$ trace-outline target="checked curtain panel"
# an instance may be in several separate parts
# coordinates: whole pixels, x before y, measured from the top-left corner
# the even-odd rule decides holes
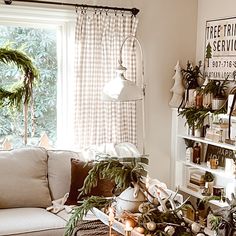
[[[83,11],[78,14],[76,27],[75,50],[75,74],[76,78],[75,91],[75,106],[74,129],[74,141],[76,146],[80,148],[85,148],[93,144],[130,142],[137,145],[136,128],[136,106],[135,102],[112,102],[102,101],[102,92],[104,84],[116,77],[116,69],[118,65],[119,50],[124,38],[131,34],[135,35],[138,22],[137,18],[130,15],[119,13],[96,12],[90,13]],[[126,42],[123,52],[123,58],[124,64],[128,69],[126,73],[126,78],[133,81],[136,81],[136,57],[134,41],[130,40]]]

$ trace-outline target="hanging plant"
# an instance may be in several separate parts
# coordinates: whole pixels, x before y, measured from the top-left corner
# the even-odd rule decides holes
[[[28,109],[28,105],[32,98],[32,90],[35,79],[38,79],[38,72],[36,68],[33,64],[30,58],[22,52],[18,50],[12,49],[8,47],[0,48],[0,62],[7,64],[13,64],[21,71],[23,75],[23,79],[13,83],[9,90],[2,87],[0,87],[0,107],[14,107],[19,110],[24,104],[25,133],[24,142],[27,143],[27,123]]]

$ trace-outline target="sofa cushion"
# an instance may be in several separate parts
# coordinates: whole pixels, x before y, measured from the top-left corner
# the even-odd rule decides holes
[[[51,205],[51,199],[49,190],[48,186],[47,171],[47,154],[45,149],[41,148],[30,148],[28,147],[26,148],[17,149],[9,151],[0,151],[0,192],[1,190],[0,199],[0,208],[28,207],[47,207]]]
[[[66,224],[66,221],[59,217],[41,208],[17,208],[13,209],[0,209],[0,236],[13,235],[19,235],[45,236],[56,235],[61,236],[64,232],[64,228]]]
[[[49,185],[51,193],[52,198],[53,200],[61,198],[70,190],[71,174],[71,166],[70,162],[71,158],[79,159],[80,158],[81,160],[80,154],[76,152],[71,151],[59,150],[49,150],[48,153],[48,173]]]
[[[91,170],[93,166],[92,162],[87,163],[80,160],[75,159],[71,159],[71,182],[69,196],[66,202],[66,204],[71,205],[75,205],[77,204],[77,200],[80,200],[88,196],[100,196],[109,197],[113,196],[113,192],[115,185],[114,181],[112,181],[108,179],[99,179],[97,183],[97,186],[92,188],[90,193],[89,194],[85,196],[79,196],[79,195],[80,193],[79,189],[83,188],[84,181],[87,176],[89,171]]]

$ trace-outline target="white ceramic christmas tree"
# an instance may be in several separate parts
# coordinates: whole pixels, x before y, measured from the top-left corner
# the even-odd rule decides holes
[[[174,68],[175,70],[175,74],[172,79],[175,81],[173,87],[169,90],[174,93],[173,94],[171,101],[169,103],[170,106],[173,107],[179,107],[183,99],[184,94],[185,92],[185,88],[183,82],[183,78],[180,65],[179,62],[179,60]]]

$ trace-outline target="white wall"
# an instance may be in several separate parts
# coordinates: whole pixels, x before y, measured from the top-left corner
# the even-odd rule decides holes
[[[147,152],[150,156],[150,176],[157,178],[169,184],[170,180],[171,124],[171,110],[168,105],[171,95],[169,91],[173,83],[172,77],[174,73],[173,68],[179,58],[184,66],[187,60],[191,60],[195,59],[196,43],[197,13],[197,0],[76,0],[64,0],[72,3],[116,6],[125,7],[135,7],[141,10],[138,16],[140,20],[138,30],[138,37],[140,40],[144,51],[145,71],[147,82],[146,119],[147,133]]]
[[[196,59],[197,60],[202,60],[204,57],[204,50],[205,30],[205,25],[207,20],[220,19],[220,18],[231,17],[236,17],[236,13],[235,11],[236,5],[236,1],[234,0],[198,0],[198,17],[197,38]]]
[[[136,6],[141,9],[140,18],[140,22],[138,31],[144,51],[146,77],[148,81],[147,96],[147,145],[147,149],[150,156],[150,175],[163,181],[169,184],[170,180],[171,128],[171,110],[168,105],[171,95],[169,91],[173,83],[172,77],[174,73],[173,67],[175,66],[177,60],[180,59],[183,65],[188,60],[192,60],[195,58],[196,40],[197,8],[197,0],[143,0],[137,2]]]

